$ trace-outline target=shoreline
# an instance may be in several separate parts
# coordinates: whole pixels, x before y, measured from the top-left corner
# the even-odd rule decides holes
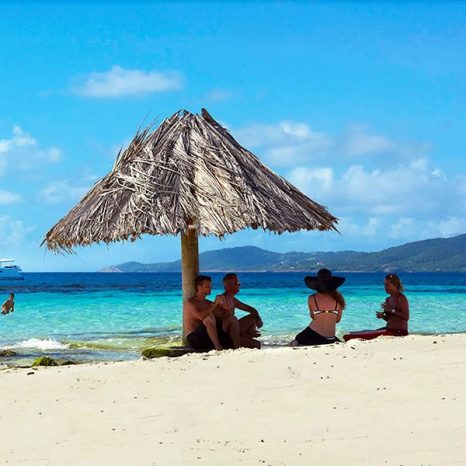
[[[0,371],[10,368],[30,368],[35,360],[43,356],[50,357],[59,363],[62,361],[73,361],[75,365],[95,364],[106,363],[134,362],[142,358],[142,351],[146,349],[157,348],[178,347],[182,346],[181,339],[175,339],[171,341],[162,338],[163,343],[157,343],[147,346],[142,346],[131,348],[123,348],[119,346],[112,347],[106,344],[107,349],[83,345],[78,345],[74,342],[68,347],[43,350],[36,348],[18,347],[16,342],[9,345],[4,345],[0,347],[0,352],[13,350],[16,354],[13,356],[6,356],[0,355]],[[459,332],[411,333],[407,336],[420,336],[443,337],[449,335],[466,335],[466,331],[457,331]],[[274,349],[285,348],[289,347],[286,343],[282,343],[271,340],[266,340],[262,342],[262,351],[269,351]],[[291,341],[294,334],[290,334],[288,339],[281,337],[287,341]],[[36,340],[50,343],[50,338]],[[347,345],[351,343],[342,341],[336,345]],[[57,340],[52,340],[53,343],[62,344]],[[246,348],[240,348],[241,351]],[[135,341],[139,339],[134,338]]]
[[[13,351],[17,354],[13,356],[6,356],[0,355],[0,371],[9,368],[30,368],[33,362],[37,359],[43,356],[54,358],[58,362],[71,360],[77,365],[105,363],[133,362],[143,357],[141,352],[146,349],[157,348],[178,347],[182,346],[180,335],[180,339],[168,340],[161,338],[162,342],[147,346],[141,346],[130,348],[123,348],[118,345],[112,348],[109,344],[104,346],[108,349],[95,347],[91,343],[90,347],[85,345],[86,341],[83,341],[84,345],[76,345],[76,342],[72,342],[71,346],[67,347],[44,350],[33,347],[29,348],[24,346],[18,348],[17,343],[8,344],[0,347],[0,353],[4,351]],[[287,343],[282,343],[271,340],[262,341],[261,351],[266,351],[288,347]],[[407,336],[432,336],[443,337],[449,335],[466,335],[466,331],[457,331],[459,332],[411,333]],[[59,340],[41,339],[36,339],[31,339],[49,343],[62,344]],[[287,340],[282,336],[283,340],[292,341],[294,334],[290,334]],[[347,345],[351,343],[342,341],[336,345]],[[112,359],[115,355],[119,355],[119,358]],[[134,338],[135,342],[139,339]],[[69,341],[63,344],[69,344]]]
[[[247,350],[189,354],[181,357],[125,362],[96,363],[25,370],[12,368],[0,371],[0,387],[4,401],[0,435],[4,460],[11,464],[40,465],[131,464],[144,466],[190,464],[292,464],[304,465],[318,463],[334,465],[359,464],[444,464],[465,461],[466,419],[458,415],[466,405],[464,359],[466,347],[466,333],[425,336],[411,335],[403,338],[383,337],[369,341],[353,340],[347,344],[316,347],[272,348],[265,351]]]

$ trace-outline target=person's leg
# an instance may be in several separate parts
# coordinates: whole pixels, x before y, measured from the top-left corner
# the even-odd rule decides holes
[[[310,328],[306,326],[306,328],[296,335],[294,340],[293,341],[291,346],[298,346],[302,345],[302,346],[314,344],[312,342],[312,332]]]
[[[206,327],[207,333],[213,344],[215,349],[218,350],[222,350],[223,348],[219,340],[217,329],[215,316],[212,314],[210,314],[204,318],[203,323]]]
[[[251,337],[245,336],[240,336],[240,346],[242,347],[260,349],[261,347],[261,342]]]
[[[187,339],[188,345],[196,351],[210,351],[215,348],[207,332],[205,325],[201,322],[194,331],[187,335]]]
[[[240,345],[240,330],[239,323],[237,318],[233,316],[230,316],[222,320],[222,328],[225,333],[228,334],[231,339],[233,345],[233,349],[237,349]]]
[[[398,329],[400,330],[388,329],[386,334],[389,336],[406,336],[408,335],[408,331],[406,330]]]
[[[306,327],[304,330],[297,334],[294,341],[290,343],[290,346],[307,346],[329,344],[333,343],[336,341],[333,339],[330,340],[322,336],[312,329],[310,327]]]
[[[253,338],[259,336],[260,334],[258,331],[255,318],[250,314],[245,316],[238,320],[240,329],[240,336],[245,337]]]
[[[343,336],[343,338],[345,342],[349,341],[353,339],[357,339],[370,340],[378,337],[381,336],[389,335],[386,328],[380,328],[382,329],[373,330],[369,330],[356,332],[352,332],[348,334]]]

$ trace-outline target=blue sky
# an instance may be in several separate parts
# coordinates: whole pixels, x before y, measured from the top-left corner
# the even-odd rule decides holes
[[[162,119],[183,108],[196,113],[204,106],[241,142],[275,170],[340,218],[340,234],[315,232],[274,235],[265,232],[242,231],[221,241],[211,236],[200,241],[201,250],[252,244],[276,251],[361,250],[370,251],[421,239],[451,236],[466,232],[466,174],[464,158],[466,151],[466,3],[456,2],[193,2],[118,2],[99,3],[13,2],[0,3],[0,257],[14,257],[26,271],[90,271],[126,261],[157,262],[179,259],[180,250],[178,237],[146,237],[135,243],[77,248],[74,256],[57,256],[38,247],[45,234],[112,165],[119,148],[128,144],[140,125]]]

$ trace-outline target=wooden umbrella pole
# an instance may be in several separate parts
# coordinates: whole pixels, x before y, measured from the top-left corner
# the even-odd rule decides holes
[[[195,293],[194,281],[199,272],[199,262],[198,239],[196,228],[189,228],[187,233],[181,233],[181,248],[182,270],[182,284],[183,306],[183,332],[182,336],[184,345],[186,345],[185,322],[184,313],[185,315],[185,305],[188,299],[190,299]]]

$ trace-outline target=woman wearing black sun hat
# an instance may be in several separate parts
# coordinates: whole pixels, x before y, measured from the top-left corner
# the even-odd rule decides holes
[[[335,335],[336,327],[336,323],[340,322],[343,311],[346,305],[343,295],[336,289],[345,282],[345,278],[333,276],[331,271],[327,269],[322,269],[318,271],[317,276],[306,276],[304,280],[307,286],[317,292],[308,297],[308,304],[311,320],[310,324],[304,330],[300,332],[290,344],[290,346],[300,346],[330,344],[340,341]]]

